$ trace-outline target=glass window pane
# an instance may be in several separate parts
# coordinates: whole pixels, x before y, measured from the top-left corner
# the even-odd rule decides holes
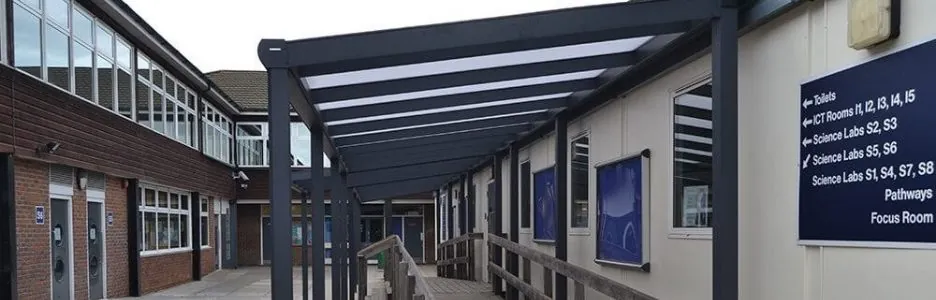
[[[16,67],[28,73],[41,78],[41,53],[40,30],[41,30],[39,18],[19,5],[14,5],[14,21],[13,25],[14,29],[14,39],[13,43],[14,49],[14,61]]]
[[[20,0],[18,1],[23,3],[32,9],[36,10],[41,12],[42,9],[41,4],[42,0]]]
[[[75,8],[72,15],[72,26],[73,24],[72,32],[75,38],[89,45],[93,45],[93,36],[94,26],[92,18],[88,15],[81,11]]]
[[[94,101],[93,94],[94,87],[93,78],[93,63],[94,57],[91,49],[76,43],[73,48],[74,56],[75,93],[89,101]]]
[[[187,104],[190,108],[195,109],[196,107],[196,98],[195,94],[190,92],[187,97],[188,99]]]
[[[113,37],[110,31],[99,24],[97,27],[95,39],[95,46],[99,54],[109,58],[113,58]]]
[[[588,137],[582,137],[572,142],[571,149],[572,153],[571,164],[571,183],[572,201],[571,212],[572,216],[571,223],[571,227],[576,228],[588,228],[588,205],[589,199],[588,195],[589,177],[589,141]]]
[[[179,194],[180,202],[180,209],[184,210],[188,210],[189,208],[189,203],[188,196],[184,194]]]
[[[154,85],[155,86],[160,89],[164,88],[163,87],[163,80],[164,78],[162,70],[158,67],[154,65],[152,68],[152,81]]]
[[[120,114],[128,118],[133,118],[133,104],[134,100],[132,96],[133,81],[132,76],[129,72],[123,69],[117,69],[117,93],[118,109]]]
[[[674,181],[674,227],[681,228],[710,228],[713,210],[712,203],[713,195],[711,189],[713,177],[712,152],[712,140],[711,131],[712,127],[711,108],[712,100],[710,96],[711,84],[709,83],[692,90],[687,93],[676,96],[674,100]]]
[[[100,56],[97,56],[96,67],[97,65],[97,90],[98,104],[103,107],[109,110],[114,110],[114,104],[113,73],[114,71],[113,64],[106,59]]]
[[[203,199],[200,204],[201,213],[204,214],[208,212],[209,210],[209,201]]]
[[[140,51],[137,55],[137,60],[136,73],[142,78],[149,80],[150,78],[150,69],[151,67],[148,58],[144,56]]]
[[[188,124],[188,128],[187,133],[189,138],[187,143],[192,146],[196,146],[197,144],[197,119],[194,113],[187,113],[188,118],[187,122]]]
[[[521,228],[529,228],[531,220],[530,221],[531,212],[530,214],[531,204],[531,163],[528,161],[521,164],[520,169],[520,187],[519,192],[521,208],[520,211],[522,213],[521,218]],[[470,197],[474,197],[471,194]]]
[[[116,58],[117,64],[129,70],[132,69],[131,60],[132,62],[132,54],[130,46],[118,39],[116,42]]]
[[[165,118],[166,116],[165,125],[165,134],[172,139],[176,139],[176,131],[177,129],[175,116],[176,116],[175,112],[176,106],[175,108],[175,103],[167,98],[165,99],[166,111]]]
[[[265,156],[264,141],[262,140],[246,140],[238,139],[239,150],[238,154],[240,158],[237,164],[248,166],[259,166],[264,164],[263,160]]]
[[[144,230],[145,250],[157,250],[157,222],[156,213],[152,212],[144,212]]]
[[[138,80],[136,84],[136,119],[138,123],[146,127],[150,127],[152,123],[151,119],[150,110],[150,89],[142,80]]]
[[[168,193],[164,191],[158,191],[157,207],[166,208],[168,207]]]
[[[152,93],[153,101],[153,129],[160,133],[164,133],[165,128],[164,123],[164,103],[162,95],[158,91],[154,90]]]
[[[189,241],[190,237],[189,232],[189,221],[188,223],[189,216],[187,215],[180,215],[180,220],[181,226],[180,231],[181,247],[189,247]]]
[[[173,209],[179,209],[180,206],[179,201],[179,195],[175,193],[171,193],[170,196],[170,208]]]
[[[165,213],[159,213],[157,216],[157,235],[158,233],[157,242],[157,249],[169,249],[169,241],[171,233],[169,229],[169,215]]]
[[[175,80],[169,77],[165,77],[165,93],[167,97],[172,98],[176,98],[175,93],[176,85]]]
[[[209,222],[209,218],[206,216],[202,216],[201,219],[201,245],[204,246],[209,246],[210,244],[210,240],[209,231],[208,229],[210,225]]]
[[[155,191],[150,189],[146,189],[145,191],[144,200],[145,206],[155,207],[156,205],[156,195]]]
[[[46,45],[45,49],[46,63],[46,75],[49,82],[57,86],[66,90],[70,90],[70,81],[68,35],[51,26],[46,26]]]
[[[187,91],[186,89],[181,82],[177,82],[176,91],[176,96],[180,103],[188,108],[192,108],[190,103],[188,103],[186,98],[187,96]]]
[[[291,144],[291,153],[293,156],[293,166],[306,166],[310,165],[312,156],[311,147],[311,134],[307,126],[302,123],[291,123],[291,133],[293,142]]]
[[[69,5],[68,1],[62,0],[45,0],[46,7],[45,7],[47,19],[51,21],[56,23],[55,24],[64,28],[68,28],[68,23]]]
[[[204,142],[205,140],[205,149],[206,153],[210,156],[215,156],[214,151],[215,147],[214,140],[214,129],[206,124],[205,125],[205,134],[206,136]]]
[[[170,224],[169,228],[170,232],[169,234],[170,238],[170,246],[173,248],[177,248],[181,247],[181,228],[180,215],[176,214],[171,214],[169,218]]]

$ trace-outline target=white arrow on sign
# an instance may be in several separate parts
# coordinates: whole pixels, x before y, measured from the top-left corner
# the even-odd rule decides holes
[[[804,109],[809,108],[807,107],[813,104],[813,100],[807,98],[803,101],[802,105]]]
[[[803,161],[802,168],[805,169],[808,167],[808,164],[811,157],[811,154],[808,154],[805,160]]]
[[[802,145],[805,147],[813,142],[811,138],[804,138],[802,142]]]
[[[813,124],[813,119],[811,118],[806,118],[802,123],[803,127],[805,128],[809,125]]]

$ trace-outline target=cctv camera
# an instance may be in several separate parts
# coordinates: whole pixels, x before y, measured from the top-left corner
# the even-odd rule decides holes
[[[242,171],[239,171],[233,175],[233,179],[238,180],[238,179],[242,181],[248,181],[250,180],[248,176]]]

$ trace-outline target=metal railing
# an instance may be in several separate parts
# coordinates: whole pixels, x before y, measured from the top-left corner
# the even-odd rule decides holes
[[[399,236],[392,235],[359,251],[357,255],[358,263],[358,299],[363,300],[367,297],[368,289],[367,259],[382,253],[385,259],[384,266],[384,280],[389,283],[388,295],[392,295],[392,299],[434,300],[435,298],[424,276],[410,254],[406,250]]]
[[[541,252],[529,247],[518,244],[501,237],[487,233],[488,245],[494,248],[500,248],[507,252],[517,254],[522,260],[523,279],[518,278],[493,262],[488,262],[487,268],[495,276],[501,278],[509,285],[517,289],[528,299],[546,300],[552,298],[552,272],[559,273],[574,281],[574,293],[573,299],[584,300],[586,287],[597,291],[614,299],[631,300],[657,300],[656,298],[626,286],[616,281],[576,265],[558,259],[549,254]],[[545,293],[538,290],[530,284],[530,262],[540,264],[544,269]]]
[[[484,234],[480,233],[468,233],[440,244],[438,247],[437,273],[439,277],[477,281],[481,279],[476,276],[474,267],[475,249],[475,242],[479,240],[483,240]]]

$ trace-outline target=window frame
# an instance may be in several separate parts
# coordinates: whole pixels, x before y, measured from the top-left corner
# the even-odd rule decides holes
[[[10,46],[7,38],[8,36],[8,22],[0,22],[0,64],[10,66],[8,56]],[[0,16],[7,16],[8,5],[9,7],[8,1],[11,2],[16,0],[0,0]]]
[[[704,85],[711,84],[712,80],[711,73],[705,73],[683,85],[671,90],[668,96],[670,102],[668,106],[669,122],[669,131],[671,135],[669,139],[669,147],[671,155],[667,161],[670,174],[668,177],[669,186],[668,191],[669,195],[668,226],[669,232],[668,237],[671,239],[689,239],[712,240],[712,228],[710,224],[708,227],[680,227],[675,225],[675,220],[676,210],[680,208],[682,201],[677,199],[675,191],[676,185],[675,177],[676,175],[676,161],[675,150],[676,146],[675,137],[676,133],[675,128],[677,115],[675,109],[677,97],[686,94],[695,89]]]
[[[269,123],[260,121],[247,121],[245,122],[238,122],[234,124],[236,149],[238,149],[237,156],[234,161],[238,167],[255,168],[265,168],[269,167]],[[263,141],[263,149],[268,149],[263,152],[263,156],[259,165],[253,164],[242,164],[242,159],[245,152],[241,150],[241,142],[252,141],[259,141]],[[292,130],[297,127],[308,129],[302,122],[290,122],[290,128],[291,148],[301,144],[311,145],[311,133],[304,136],[297,130]],[[261,128],[260,136],[239,135],[241,125],[246,125],[251,126],[256,125]],[[305,165],[301,165],[297,164],[298,156],[290,150],[294,157],[291,162],[291,167],[296,168],[305,168],[310,167],[310,161]]]
[[[199,212],[200,222],[199,227],[200,233],[207,233],[204,235],[200,235],[200,249],[208,249],[212,248],[211,245],[211,215],[210,215],[212,211],[211,206],[214,201],[214,197],[206,197],[202,196],[199,201]],[[207,206],[203,206],[204,203]]]
[[[584,227],[577,227],[573,225],[574,215],[574,187],[574,160],[574,145],[576,141],[582,138],[588,139],[590,144],[590,130],[586,129],[573,136],[567,141],[568,149],[568,179],[567,183],[568,193],[568,234],[573,235],[587,236],[591,234],[592,226],[592,221],[595,211],[592,206],[592,195],[591,191],[592,181],[592,161],[589,155],[587,163],[584,167],[587,182],[585,186],[586,204],[587,211],[586,214],[586,223]]]
[[[181,197],[179,197],[180,208],[174,210],[167,202],[166,207],[160,207],[159,197],[159,193],[163,192],[167,194],[167,201],[170,201],[172,194],[181,195],[185,195],[190,208],[192,204],[191,193],[178,189],[149,184],[140,184],[138,191],[140,194],[140,203],[138,207],[140,220],[140,229],[141,243],[139,252],[141,257],[145,257],[158,256],[186,252],[192,250],[192,232],[190,228],[184,228],[191,226],[192,217],[190,209],[180,209],[182,205]],[[187,242],[185,247],[173,247],[169,242],[169,247],[164,249],[160,249],[159,244],[159,214],[166,214],[170,216],[178,216],[180,219],[184,217],[187,221],[183,227],[180,223],[180,231],[185,231],[187,236],[180,236],[180,239],[185,239]],[[145,216],[147,212],[156,214],[156,233],[157,237],[156,246],[157,249],[147,249],[146,232],[147,225]],[[152,190],[155,194],[156,199],[154,205],[147,205],[145,200],[146,190]]]
[[[205,99],[201,99],[201,104],[203,109],[200,116],[203,130],[202,136],[202,140],[205,144],[203,153],[210,157],[230,166],[234,166],[235,164],[232,159],[234,139],[235,132],[232,132],[235,123],[227,116]],[[212,151],[208,151],[207,143],[213,143]],[[211,139],[207,138],[211,130]],[[226,138],[227,144],[223,142]]]

